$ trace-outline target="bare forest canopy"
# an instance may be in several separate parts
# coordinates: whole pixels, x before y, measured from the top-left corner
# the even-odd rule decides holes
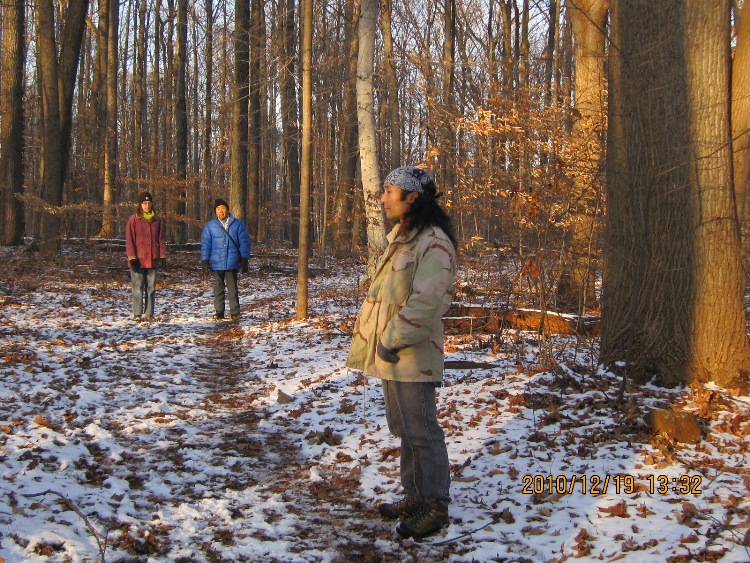
[[[139,190],[150,190],[156,197],[156,211],[166,217],[172,242],[196,238],[203,222],[211,216],[214,197],[231,198],[232,212],[250,223],[257,241],[296,243],[299,206],[300,51],[301,7],[293,1],[253,2],[134,0],[67,3],[51,1],[31,4],[3,3],[3,77],[11,75],[13,68],[5,46],[16,37],[12,24],[22,20],[23,81],[20,108],[23,119],[23,190],[15,196],[23,203],[23,235],[42,238],[42,214],[57,215],[56,233],[70,237],[120,236]],[[570,160],[581,151],[570,145],[573,53],[570,21],[564,4],[525,1],[384,3],[378,14],[374,82],[374,109],[380,174],[400,164],[423,164],[438,179],[466,250],[482,251],[499,245],[534,251],[560,237],[571,218],[573,176],[587,173],[584,165]],[[336,0],[314,4],[311,233],[318,246],[325,240],[329,251],[340,255],[363,249],[365,232],[364,204],[359,176],[355,91],[359,0]],[[52,158],[44,140],[48,126],[44,83],[54,70],[61,84],[70,79],[69,143],[62,150],[62,187],[57,199],[45,184]],[[75,55],[66,42],[73,35],[77,17],[83,23],[77,69],[63,68]],[[3,123],[14,115],[12,94],[3,90]],[[53,46],[39,40],[45,21],[51,26]],[[45,64],[45,48],[54,49],[56,65]],[[237,169],[251,181],[234,184]],[[66,120],[61,116],[57,137],[65,135]],[[248,170],[233,168],[235,160],[243,160]],[[25,14],[10,21],[14,6]],[[598,217],[595,198],[589,212]]]

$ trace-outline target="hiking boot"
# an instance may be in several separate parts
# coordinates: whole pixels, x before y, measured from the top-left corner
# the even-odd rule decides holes
[[[231,314],[230,318],[232,322],[238,322],[240,319],[240,314],[238,313],[236,314]]]
[[[382,503],[378,508],[380,515],[389,519],[394,519],[398,518],[402,515],[409,515],[417,511],[422,504],[422,500],[418,497],[412,496],[407,496],[397,502],[393,503]]]
[[[154,320],[154,316],[149,314],[148,313],[145,317],[145,321],[147,322],[151,322]]]
[[[413,537],[418,540],[437,532],[449,524],[448,507],[448,502],[435,499],[426,499],[417,511],[403,520],[397,525],[396,530],[399,535],[404,538]]]
[[[225,319],[224,318],[224,314],[223,312],[219,313],[218,312],[213,316],[213,320],[217,320],[216,321]]]
[[[133,318],[134,322],[139,323],[141,322],[141,316],[139,315],[134,315]]]

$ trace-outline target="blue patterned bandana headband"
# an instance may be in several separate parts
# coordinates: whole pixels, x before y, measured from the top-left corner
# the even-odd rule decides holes
[[[425,187],[430,184],[434,184],[433,180],[429,174],[420,168],[413,166],[404,166],[392,170],[385,178],[384,183],[395,186],[405,191],[413,192],[417,192],[421,194],[425,194]]]

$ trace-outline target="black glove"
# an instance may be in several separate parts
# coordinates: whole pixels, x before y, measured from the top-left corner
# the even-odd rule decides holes
[[[139,272],[140,268],[140,264],[139,259],[135,258],[133,259],[129,259],[129,266],[131,270],[135,273]]]
[[[207,274],[210,269],[210,262],[207,260],[203,260],[202,263],[202,268],[204,276],[206,274]]]
[[[398,350],[388,349],[379,341],[377,345],[377,355],[384,361],[388,363],[394,364],[398,362],[400,358],[397,354]]]
[[[248,273],[249,266],[248,263],[248,258],[242,258],[241,261],[241,272],[244,274]]]
[[[166,268],[167,264],[167,260],[166,257],[161,257],[158,262],[159,267],[162,268]]]

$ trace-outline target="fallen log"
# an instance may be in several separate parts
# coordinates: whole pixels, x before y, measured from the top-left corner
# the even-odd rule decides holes
[[[443,318],[444,327],[449,334],[476,333],[496,333],[504,329],[535,331],[545,334],[557,334],[564,335],[583,334],[591,336],[598,336],[600,318],[596,316],[589,316],[579,317],[575,315],[528,309],[511,309],[498,306],[483,306],[454,304]]]

